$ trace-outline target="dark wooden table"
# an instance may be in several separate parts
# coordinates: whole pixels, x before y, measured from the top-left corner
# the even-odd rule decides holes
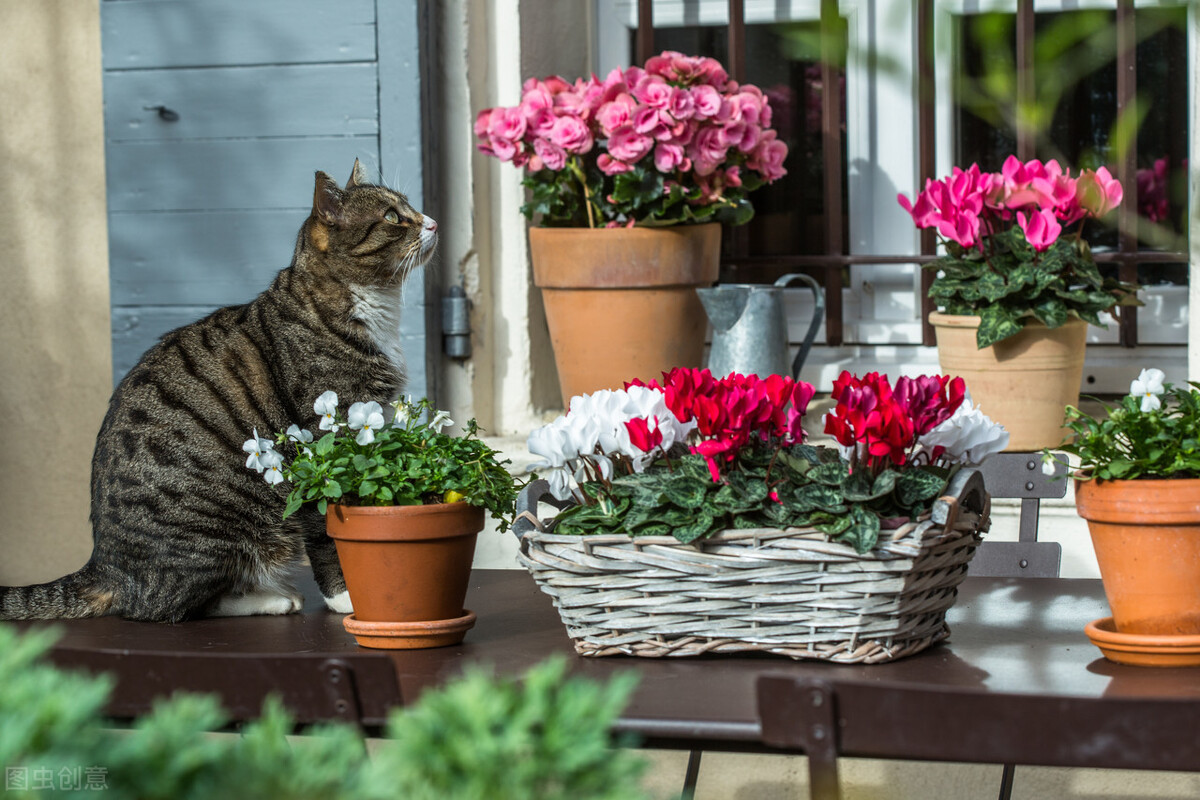
[[[467,603],[479,618],[462,645],[432,650],[387,652],[358,648],[340,621],[310,597],[305,613],[291,616],[204,620],[177,625],[160,625],[109,618],[56,623],[65,634],[51,656],[59,664],[115,672],[118,682],[109,712],[122,718],[146,713],[154,697],[179,689],[219,692],[234,718],[254,717],[266,693],[278,692],[300,720],[345,719],[371,728],[382,724],[390,708],[413,701],[424,689],[445,683],[471,664],[488,664],[505,674],[518,673],[556,652],[570,656],[576,672],[603,680],[620,670],[636,670],[641,684],[619,724],[649,745],[713,750],[804,751],[819,765],[842,755],[1001,763],[1200,770],[1200,668],[1166,669],[1126,667],[1107,662],[1083,634],[1084,623],[1109,613],[1096,580],[967,578],[949,618],[952,634],[948,642],[901,661],[870,667],[792,661],[774,656],[717,656],[671,659],[577,658],[551,603],[524,571],[482,570],[474,573]]]

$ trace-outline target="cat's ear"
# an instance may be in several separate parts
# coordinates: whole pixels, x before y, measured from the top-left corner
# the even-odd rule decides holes
[[[353,168],[352,173],[346,184],[346,189],[350,189],[359,186],[370,184],[370,179],[365,169],[356,157]]]
[[[325,223],[336,225],[340,223],[343,217],[343,198],[342,191],[332,177],[321,171],[317,171],[316,175],[313,206],[313,216]]]

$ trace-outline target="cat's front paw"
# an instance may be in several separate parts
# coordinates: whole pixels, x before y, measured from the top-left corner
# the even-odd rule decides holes
[[[331,597],[325,597],[324,599],[327,606],[330,610],[337,613],[346,614],[354,613],[348,590],[345,590],[340,593]]]

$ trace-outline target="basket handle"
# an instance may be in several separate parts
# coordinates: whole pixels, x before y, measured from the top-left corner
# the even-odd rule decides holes
[[[545,502],[561,509],[575,504],[573,500],[559,500],[551,494],[548,481],[541,479],[530,482],[518,493],[515,509],[516,520],[510,529],[519,540],[525,532],[540,529],[537,514],[539,503]]]
[[[981,473],[975,468],[961,469],[951,480],[945,495],[935,501],[931,515],[932,521],[946,530],[953,527],[961,507],[982,514],[987,506],[989,499]]]

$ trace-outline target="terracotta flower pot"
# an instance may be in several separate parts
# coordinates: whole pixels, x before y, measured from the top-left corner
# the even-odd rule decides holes
[[[1075,481],[1078,514],[1087,520],[1103,582],[1117,631],[1122,634],[1177,636],[1200,635],[1200,479]]]
[[[694,290],[714,283],[718,278],[721,228],[716,224],[658,228],[531,228],[529,237],[535,284],[541,289],[565,407],[572,396],[602,389],[619,389],[631,378],[656,379],[673,367],[702,367],[707,318]]]
[[[981,319],[975,316],[951,315],[934,312],[928,317],[936,332],[940,368],[943,373],[963,377],[976,405],[995,421],[1003,425],[1010,435],[1009,451],[1033,451],[1061,444],[1065,431],[1062,425],[1066,405],[1078,405],[1085,351],[1087,323],[1074,318],[1059,328],[1051,329],[1033,320],[1018,334],[981,350],[976,345],[976,334]]]
[[[441,646],[460,642],[476,617],[463,607],[478,532],[483,529],[483,509],[464,503],[452,503],[435,505],[374,507],[329,505],[326,518],[328,535],[334,540],[355,612],[344,620],[347,628],[362,646],[401,649]]]

